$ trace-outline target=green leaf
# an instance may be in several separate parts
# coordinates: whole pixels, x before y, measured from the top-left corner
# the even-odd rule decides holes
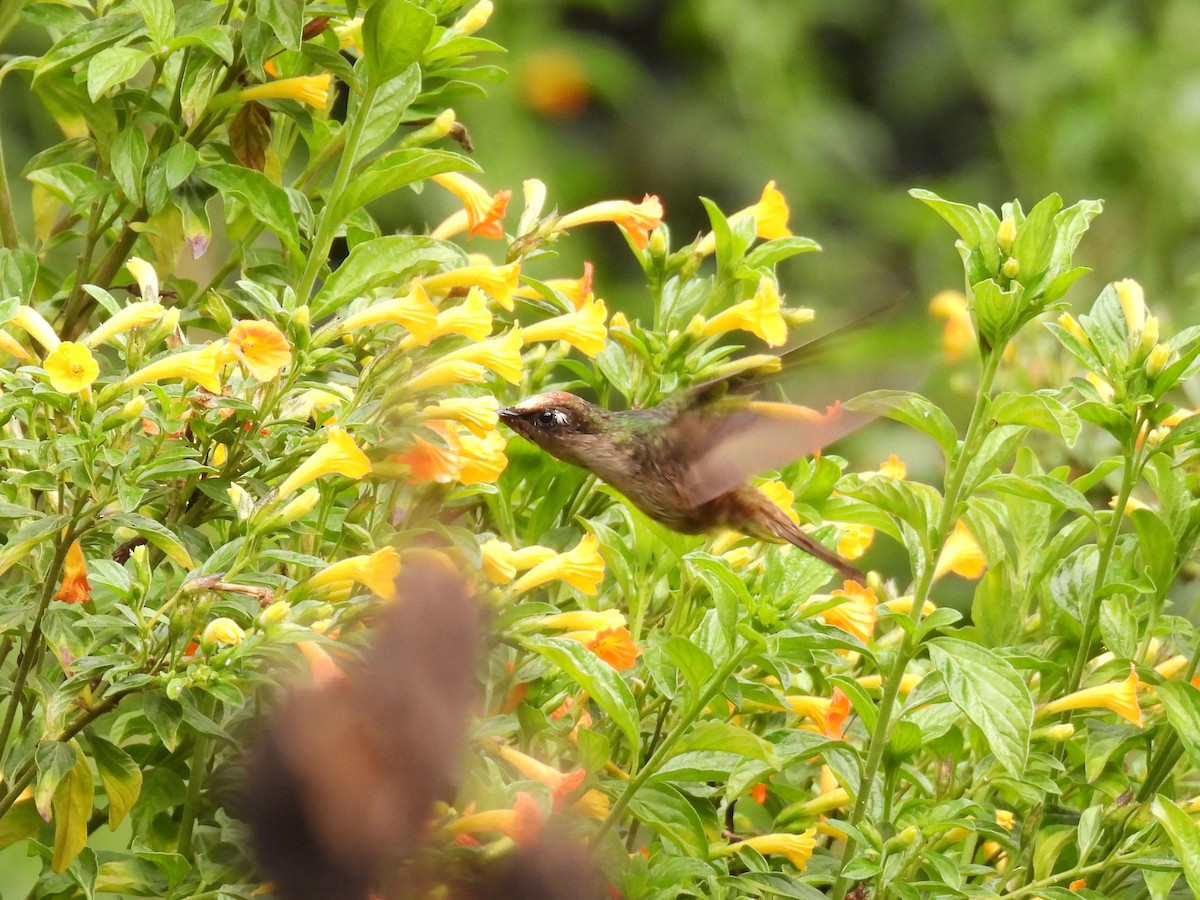
[[[377,88],[400,74],[419,59],[429,42],[436,20],[434,15],[409,0],[376,0],[365,13],[362,28],[363,56],[367,69],[370,88]]]
[[[1176,540],[1170,528],[1157,512],[1150,508],[1142,508],[1133,511],[1130,515],[1138,535],[1138,553],[1145,571],[1149,578],[1160,591],[1165,591],[1173,579],[1176,568]]]
[[[379,238],[357,245],[342,264],[326,281],[311,304],[313,320],[319,320],[333,313],[351,301],[384,284],[402,284],[413,277],[465,264],[465,255],[454,245],[423,236],[394,235]]]
[[[685,796],[669,785],[660,783],[644,784],[633,796],[628,808],[632,815],[678,846],[688,855],[701,859],[708,859],[708,847],[700,817]]]
[[[1200,765],[1200,690],[1189,683],[1166,681],[1156,687],[1156,695],[1162,703],[1169,722],[1191,757],[1194,764]]]
[[[756,269],[771,269],[780,262],[795,255],[810,252],[820,252],[821,246],[808,237],[790,236],[770,240],[758,246],[747,254],[744,261],[747,266]]]
[[[112,86],[123,83],[137,74],[150,57],[146,52],[130,47],[110,47],[95,54],[89,62],[87,72],[87,88],[90,99],[94,102]]]
[[[923,396],[913,392],[893,390],[879,390],[859,395],[844,404],[848,409],[874,413],[903,423],[920,430],[934,439],[948,458],[953,452],[957,442],[957,433],[950,419],[939,407]]]
[[[170,0],[133,0],[145,23],[152,42],[159,48],[164,48],[175,36],[176,21],[174,5]]]
[[[988,430],[976,453],[969,461],[964,479],[965,490],[971,491],[1014,453],[1018,446],[1022,444],[1028,432],[1028,426],[1010,425],[1000,425]]]
[[[389,80],[377,89],[364,96],[356,93],[351,94],[347,115],[352,118],[358,115],[358,108],[361,103],[366,103],[368,107],[365,113],[367,119],[356,147],[354,160],[356,164],[394,135],[404,119],[409,107],[419,94],[422,84],[421,68],[414,63],[401,74]]]
[[[591,697],[613,720],[629,741],[631,754],[636,755],[640,747],[639,717],[636,702],[628,686],[614,669],[578,642],[564,638],[550,637],[531,637],[526,642],[527,646],[553,663],[588,693]]]
[[[1160,823],[1174,846],[1189,886],[1195,895],[1200,895],[1200,829],[1191,817],[1165,796],[1157,794],[1151,806],[1151,812]]]
[[[99,776],[108,799],[108,819],[110,829],[115,830],[131,809],[140,792],[143,774],[137,764],[127,752],[115,744],[93,735],[89,740]]]
[[[919,189],[909,190],[909,195],[923,202],[939,214],[960,236],[968,248],[974,247],[989,241],[995,243],[996,239],[995,228],[989,227],[989,223],[980,210],[960,203],[945,200],[930,191]]]
[[[1061,196],[1052,193],[1039,202],[1029,213],[1019,227],[1012,248],[1012,255],[1019,263],[1021,280],[1027,282],[1033,277],[1042,272],[1049,264],[1056,231],[1053,226],[1055,217],[1062,208]]]
[[[669,638],[663,643],[661,650],[672,661],[691,689],[693,697],[698,697],[714,671],[715,666],[710,656],[696,644],[684,637],[676,635]]]
[[[25,525],[9,538],[8,542],[0,553],[0,575],[19,562],[25,561],[35,546],[50,536],[60,531],[69,522],[69,517],[61,515],[54,515],[42,518]]]
[[[761,737],[750,732],[745,729],[726,722],[709,721],[699,723],[687,732],[674,749],[676,755],[692,751],[706,750],[732,753],[759,760],[775,768],[781,764],[773,745]]]
[[[168,558],[185,570],[191,570],[195,565],[188,552],[176,534],[162,524],[137,513],[120,513],[109,518],[109,522],[132,529],[164,553]]]
[[[88,823],[92,810],[94,794],[94,784],[91,769],[86,758],[76,747],[76,762],[59,784],[52,800],[55,830],[51,869],[55,873],[62,873],[83,849],[86,844],[88,835]]]
[[[304,0],[258,0],[255,4],[255,12],[269,27],[279,41],[287,50],[296,51],[300,50],[304,18]]]
[[[343,221],[355,211],[372,201],[405,186],[437,174],[459,171],[478,171],[479,167],[474,162],[459,154],[431,149],[403,149],[390,152],[374,160],[361,172],[356,175],[344,193],[333,203],[335,221]]]
[[[1011,424],[1035,427],[1058,435],[1069,447],[1073,446],[1081,428],[1079,417],[1054,396],[1054,391],[1041,390],[1030,394],[1019,394],[1012,392],[1001,393],[992,400],[989,410],[991,418],[999,424]]]
[[[0,851],[20,841],[24,840],[37,834],[44,822],[33,801],[29,799],[19,800],[0,818]]]
[[[754,605],[747,586],[732,570],[727,562],[702,551],[688,553],[684,558],[710,591],[727,646],[732,647],[740,610],[749,608]]]
[[[234,198],[243,204],[251,215],[274,233],[296,258],[301,256],[297,223],[286,192],[262,173],[232,164],[218,163],[206,166],[196,171],[197,177],[216,188],[223,196]]]
[[[57,741],[47,741],[38,745],[35,757],[38,774],[34,794],[34,804],[43,818],[49,819],[51,814],[53,798],[61,782],[77,762],[77,755],[73,746],[69,743]]]
[[[121,131],[112,144],[110,163],[113,176],[124,193],[132,202],[141,204],[143,198],[143,188],[145,169],[149,153],[149,148],[144,133],[138,127],[130,127]]]
[[[985,479],[976,488],[981,491],[986,490],[1009,494],[1051,505],[1059,505],[1079,515],[1085,516],[1090,519],[1094,518],[1094,510],[1084,494],[1070,485],[1048,475],[1033,475],[1023,476],[1007,473],[1000,473]]]
[[[992,752],[1013,777],[1021,777],[1027,761],[1033,720],[1033,702],[1028,689],[1017,670],[1007,661],[988,649],[959,639],[944,637],[929,641],[931,660],[942,675],[952,701],[968,719],[983,731]]]

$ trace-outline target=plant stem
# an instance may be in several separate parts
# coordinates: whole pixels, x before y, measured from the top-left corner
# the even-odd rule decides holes
[[[198,811],[201,791],[206,781],[206,772],[211,755],[213,741],[211,735],[200,733],[195,740],[189,769],[188,786],[182,810],[177,852],[190,861],[192,857],[192,840],[196,817]],[[200,715],[210,719],[215,708],[215,698],[209,694],[203,694],[198,704]]]
[[[19,248],[19,233],[17,228],[4,158],[2,140],[0,140],[0,246],[14,250]]]

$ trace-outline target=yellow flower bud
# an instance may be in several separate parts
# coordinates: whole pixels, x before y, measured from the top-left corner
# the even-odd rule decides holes
[[[1172,354],[1169,348],[1163,344],[1155,344],[1148,355],[1146,361],[1145,365],[1147,373],[1150,377],[1155,377],[1163,371],[1171,360]]]
[[[1005,255],[1009,254],[1017,233],[1017,229],[1015,221],[1012,216],[1007,216],[999,225],[996,235],[997,242],[1001,250]]]
[[[202,634],[201,643],[209,646],[219,643],[227,644],[235,646],[239,644],[245,639],[246,633],[236,622],[227,617],[221,617],[211,621],[205,628]]]
[[[284,600],[280,600],[273,603],[261,612],[258,617],[259,622],[263,627],[281,623],[287,619],[291,611],[291,604]]]

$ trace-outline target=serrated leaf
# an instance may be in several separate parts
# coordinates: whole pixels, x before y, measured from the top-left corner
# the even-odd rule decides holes
[[[108,799],[108,820],[110,829],[115,830],[135,803],[140,792],[143,774],[137,764],[127,752],[115,744],[93,735],[90,739],[92,757],[96,764],[101,781]]]
[[[953,452],[957,442],[957,433],[950,419],[939,407],[923,396],[914,392],[891,390],[879,390],[860,395],[845,403],[847,409],[874,413],[909,425],[932,437],[948,458]]]
[[[629,741],[631,754],[637,755],[640,747],[639,717],[636,703],[628,686],[614,669],[581,644],[570,639],[551,637],[531,637],[526,642],[527,646],[553,663],[588,693],[593,700],[607,713]]]
[[[943,637],[929,641],[931,660],[942,675],[951,699],[964,715],[983,731],[992,752],[1013,777],[1022,776],[1027,761],[1033,721],[1033,702],[1028,689],[1017,670],[1003,658],[981,646],[955,638]]]
[[[164,553],[168,558],[185,570],[191,570],[195,565],[188,552],[176,534],[160,523],[136,513],[120,513],[108,519],[111,523],[132,529]]]

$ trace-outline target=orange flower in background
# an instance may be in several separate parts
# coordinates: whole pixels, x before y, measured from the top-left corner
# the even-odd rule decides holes
[[[811,719],[818,729],[823,735],[826,731],[832,704],[831,698],[808,695],[788,695],[783,698],[788,708],[797,715]]]
[[[43,367],[53,388],[60,393],[76,393],[87,390],[99,375],[99,366],[87,346],[81,343],[65,341],[58,344],[46,357],[43,363]]]
[[[469,813],[449,823],[440,830],[447,836],[470,835],[481,833],[492,833],[506,836],[520,846],[526,846],[536,841],[545,818],[535,799],[528,792],[517,792],[513,808]]]
[[[556,555],[537,564],[512,584],[513,591],[518,594],[559,578],[587,595],[595,595],[604,575],[604,561],[599,552],[599,540],[591,534],[584,536],[576,547],[569,551]]]
[[[922,676],[914,673],[905,673],[902,677],[899,692],[902,696],[910,693],[920,684]],[[856,678],[858,684],[868,690],[879,690],[882,686],[882,676],[877,673]]]
[[[392,455],[391,461],[408,467],[408,474],[405,480],[412,484],[425,482],[448,483],[459,477],[462,466],[460,438],[453,429],[436,423],[429,423],[430,429],[442,436],[446,444],[445,448],[418,435],[414,436],[412,446],[403,453]]]
[[[907,475],[907,468],[906,463],[895,454],[890,454],[887,460],[880,464],[879,469],[880,474],[899,480],[904,480]]]
[[[91,599],[90,594],[91,588],[87,573],[86,562],[80,542],[76,539],[69,547],[64,561],[61,585],[53,599],[72,604],[84,603]]]
[[[522,774],[547,786],[551,791],[553,812],[561,811],[565,804],[566,798],[578,788],[586,777],[586,770],[579,768],[567,773],[562,772],[508,745],[500,745],[497,750],[500,756]]]
[[[617,671],[624,671],[633,667],[642,651],[633,640],[630,632],[624,627],[602,630],[586,646],[597,656]]]
[[[946,290],[938,293],[931,299],[929,307],[932,316],[945,320],[941,343],[943,352],[948,361],[957,361],[963,358],[969,349],[974,345],[975,339],[969,312],[969,301],[964,293],[954,290]]]
[[[646,195],[640,203],[618,200],[598,202],[561,216],[555,225],[555,231],[565,231],[582,224],[612,222],[618,225],[638,250],[644,250],[648,243],[650,233],[662,223],[663,209],[658,196]]]
[[[316,640],[311,639],[298,642],[297,646],[304,657],[314,684],[318,686],[346,679],[346,673]]]
[[[441,296],[456,288],[469,288],[476,285],[508,312],[513,310],[513,295],[519,284],[520,264],[515,262],[504,266],[486,265],[470,265],[425,277],[422,282],[427,294]]]
[[[133,373],[124,380],[124,384],[134,386],[149,382],[178,378],[195,382],[214,394],[221,394],[220,372],[227,361],[225,341],[217,341],[202,348],[176,353],[154,361]]]
[[[291,99],[318,109],[324,109],[327,105],[332,76],[328,73],[314,76],[302,76],[280,79],[248,87],[237,92],[235,96],[240,100]]]
[[[843,739],[845,724],[851,710],[851,706],[849,698],[840,687],[835,686],[831,698],[823,729],[825,736],[837,740]]]
[[[1109,709],[1139,728],[1143,727],[1143,717],[1137,697],[1138,688],[1140,684],[1135,667],[1131,664],[1129,676],[1125,679],[1082,689],[1046,704],[1039,711],[1039,715],[1057,713],[1069,710],[1095,708]]]
[[[975,579],[981,577],[988,563],[979,544],[964,523],[960,519],[951,535],[947,538],[937,562],[934,576],[935,580],[950,572],[967,579]]]
[[[602,821],[608,817],[611,809],[611,801],[607,795],[596,789],[589,789],[577,800],[571,806],[571,810],[577,814]]]
[[[465,205],[461,215],[452,216],[430,235],[438,239],[445,239],[466,228],[469,236],[479,235],[486,238],[501,239],[505,236],[502,224],[512,192],[511,190],[502,190],[493,195],[475,181],[459,172],[432,175],[430,179],[452,193]]]
[[[592,93],[591,80],[583,60],[571,50],[563,48],[543,48],[523,55],[516,72],[516,85],[525,104],[544,117],[554,120],[567,120],[579,116],[590,104]]]
[[[873,633],[876,620],[876,608],[878,601],[874,591],[855,582],[846,580],[842,589],[831,591],[831,596],[847,598],[845,602],[821,612],[819,616],[823,621],[856,637],[864,644],[869,642]]]
[[[608,315],[604,301],[589,295],[576,311],[539,322],[523,328],[522,335],[525,343],[540,341],[565,341],[588,356],[593,358],[604,350],[607,334],[604,323]]]
[[[291,473],[278,487],[278,499],[282,499],[300,487],[323,475],[336,474],[355,480],[360,479],[371,472],[371,463],[344,428],[334,426],[327,429],[325,443]]]
[[[429,299],[421,283],[417,280],[407,294],[378,302],[357,313],[351,315],[342,323],[341,330],[347,332],[371,325],[382,324],[399,324],[408,330],[414,343],[426,346],[436,334],[436,327],[439,314],[437,308]]]
[[[261,382],[271,381],[292,362],[292,352],[286,338],[277,326],[267,320],[242,320],[232,327],[228,334],[227,351],[230,357],[239,360],[255,379]]]

